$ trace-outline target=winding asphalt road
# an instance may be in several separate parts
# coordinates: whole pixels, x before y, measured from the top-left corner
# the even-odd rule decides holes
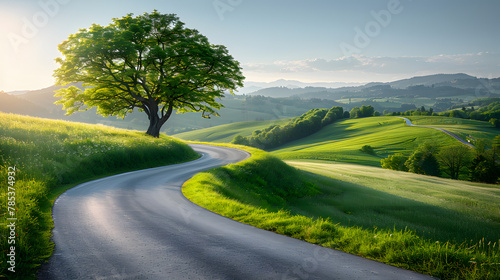
[[[456,135],[444,129],[435,127],[418,125],[414,125],[409,119],[402,117],[398,117],[400,118],[404,120],[405,120],[406,124],[410,126],[421,127],[436,129],[441,131],[453,137],[457,140],[466,145],[472,148],[475,148],[475,146],[468,142],[462,139]]]
[[[181,185],[196,173],[211,168],[243,160],[249,156],[246,152],[228,148],[200,145],[191,145],[195,150],[202,154],[201,158],[191,162],[122,174],[85,183],[68,190],[57,199],[53,208],[54,223],[53,240],[56,245],[53,255],[40,271],[38,279],[248,279],[433,279],[428,276],[390,266],[338,251],[325,248],[243,224],[208,211],[191,203],[181,194]]]

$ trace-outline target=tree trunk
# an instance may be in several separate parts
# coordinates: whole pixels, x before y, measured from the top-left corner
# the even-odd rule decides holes
[[[149,116],[150,123],[148,129],[146,133],[156,138],[159,138],[160,132],[161,127],[162,125],[159,118],[157,114],[151,114],[151,116]]]
[[[146,133],[156,138],[159,138],[160,132],[160,130],[164,123],[168,120],[171,115],[173,111],[173,105],[174,104],[170,103],[166,112],[165,113],[162,109],[161,113],[162,117],[160,118],[158,115],[158,111],[157,107],[149,106],[150,110],[148,115],[150,122],[149,128],[148,129]]]

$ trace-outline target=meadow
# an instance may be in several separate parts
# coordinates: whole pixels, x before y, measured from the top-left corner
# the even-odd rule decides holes
[[[201,129],[177,134],[173,135],[176,137],[184,140],[195,141],[200,141],[218,143],[227,143],[231,142],[236,135],[248,136],[252,135],[252,131],[263,129],[271,125],[282,125],[287,123],[290,119],[277,119],[279,120],[258,121],[236,122],[238,123],[227,124],[214,127]]]
[[[205,208],[238,221],[323,246],[340,250],[443,279],[498,279],[500,275],[500,253],[499,244],[500,217],[499,208],[500,188],[495,185],[462,182],[458,183],[452,180],[342,163],[335,163],[294,161],[288,163],[309,172],[300,171],[289,166],[270,154],[256,149],[238,146],[252,153],[252,157],[243,162],[222,167],[198,174],[183,185],[183,193],[188,199]]]
[[[128,171],[182,162],[195,159],[199,156],[186,144],[174,138],[162,136],[158,139],[147,136],[143,132],[118,129],[99,125],[90,125],[0,113],[0,173],[2,210],[0,214],[0,236],[9,236],[7,218],[16,217],[15,243],[16,265],[14,274],[6,269],[11,266],[6,263],[10,245],[5,237],[1,239],[0,275],[12,279],[34,279],[38,267],[51,256],[54,244],[50,240],[53,223],[51,213],[52,204],[57,197],[66,190],[82,182]],[[7,199],[15,196],[15,212],[13,216],[7,213]],[[8,181],[13,181],[14,196],[8,186]],[[7,173],[15,167],[16,171],[14,177]]]
[[[440,131],[429,128],[412,127],[406,126],[402,119],[390,116],[375,117],[354,119],[344,119],[338,120],[314,134],[273,149],[269,151],[282,159],[311,159],[347,162],[373,166],[381,166],[380,160],[395,153],[411,154],[418,146],[428,141],[434,142],[441,146],[451,145],[457,141],[453,138]],[[285,124],[287,119],[276,121],[242,122],[208,128],[174,135],[179,138],[191,141],[202,141],[216,143],[230,143],[235,135],[250,136],[254,130],[261,130],[272,124]],[[488,123],[478,121],[441,117],[414,117],[408,117],[417,124],[427,125],[445,128],[450,131],[465,139],[470,134],[475,138],[493,139],[499,132]],[[360,150],[364,145],[369,145],[375,150],[375,155],[365,153]]]
[[[286,160],[293,159],[310,159],[336,161],[354,163],[372,166],[381,166],[380,160],[395,153],[411,154],[419,145],[429,141],[436,143],[443,146],[453,144],[456,140],[450,136],[440,131],[428,128],[414,127],[406,126],[403,120],[396,117],[385,117],[373,117],[357,119],[345,119],[337,121],[314,134],[310,136],[297,140],[271,151],[272,154]],[[375,155],[365,153],[360,150],[365,144],[370,146],[375,150]]]
[[[493,140],[494,137],[500,135],[500,130],[492,126],[489,122],[483,121],[474,120],[457,118],[432,116],[409,116],[405,118],[407,118],[411,120],[413,124],[418,125],[430,126],[445,129],[453,133],[458,136],[464,140],[472,139],[482,139]]]

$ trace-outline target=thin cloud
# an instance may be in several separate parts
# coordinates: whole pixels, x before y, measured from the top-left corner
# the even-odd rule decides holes
[[[243,67],[245,71],[255,72],[278,73],[307,73],[314,72],[319,74],[323,72],[348,72],[370,74],[378,75],[382,74],[401,75],[403,74],[412,75],[423,73],[454,73],[463,72],[480,77],[495,76],[500,76],[500,70],[498,66],[500,63],[500,53],[481,52],[479,53],[473,53],[453,55],[439,55],[426,57],[422,56],[394,57],[376,57],[358,56],[344,57],[330,60],[319,58],[315,59],[291,61],[277,61],[272,63],[244,64]]]

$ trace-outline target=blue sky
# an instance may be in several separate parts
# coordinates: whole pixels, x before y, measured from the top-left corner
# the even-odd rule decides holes
[[[129,13],[137,15],[156,9],[163,13],[176,13],[188,27],[197,29],[213,43],[225,45],[233,56],[241,62],[247,81],[271,81],[279,79],[291,79],[307,82],[383,82],[420,75],[461,72],[480,77],[500,77],[500,19],[498,15],[500,0],[475,1],[453,0],[347,0],[343,1],[325,0],[300,1],[296,0],[189,0],[179,1],[159,0],[155,1],[75,0],[0,0],[0,90],[6,91],[39,89],[53,84],[52,72],[57,66],[53,60],[59,56],[57,45],[79,29],[88,27],[93,23],[107,25],[113,17],[121,17]]]

